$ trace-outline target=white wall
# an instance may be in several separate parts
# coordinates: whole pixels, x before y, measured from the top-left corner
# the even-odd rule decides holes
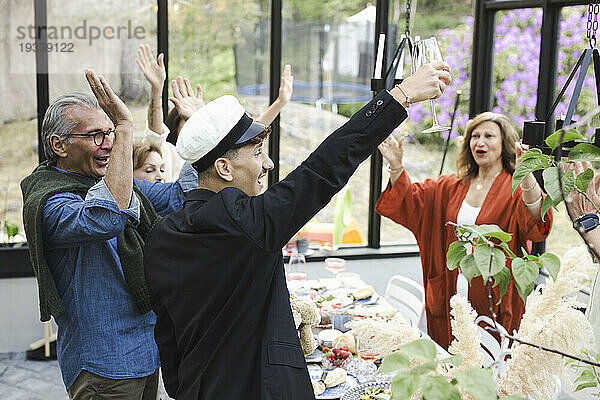
[[[29,345],[35,341],[42,338],[44,334],[43,325],[40,321],[40,316],[38,302],[38,292],[36,278],[11,278],[9,279],[0,279],[0,353],[15,352],[23,352],[29,349]],[[56,327],[53,322],[53,332],[56,332]]]

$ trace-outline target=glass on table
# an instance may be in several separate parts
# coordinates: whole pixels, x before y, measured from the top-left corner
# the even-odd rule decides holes
[[[368,362],[374,362],[383,358],[378,350],[372,347],[368,341],[360,341],[357,336],[356,341],[357,354],[360,358]]]
[[[289,260],[287,278],[291,281],[302,281],[306,280],[307,276],[306,267],[306,261],[304,255],[296,253],[292,253]]]
[[[326,258],[325,261],[325,267],[326,269],[334,274],[334,277],[337,277],[337,273],[338,273],[345,270],[346,262],[346,260],[339,258]]]

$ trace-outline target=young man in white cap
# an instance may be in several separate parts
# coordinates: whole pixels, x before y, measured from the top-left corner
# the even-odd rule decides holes
[[[439,97],[451,79],[447,63],[439,62],[424,67],[389,92],[383,91],[330,136],[298,167],[285,178],[264,192],[262,180],[274,165],[262,148],[267,132],[263,126],[245,115],[243,107],[231,96],[224,96],[199,109],[184,125],[177,143],[178,153],[199,172],[199,189],[189,192],[183,208],[165,217],[148,237],[145,254],[145,267],[157,320],[155,335],[159,348],[165,385],[170,396],[180,399],[314,399],[313,391],[291,312],[285,278],[281,247],[345,185],[355,170],[407,116],[405,109],[412,103]]]

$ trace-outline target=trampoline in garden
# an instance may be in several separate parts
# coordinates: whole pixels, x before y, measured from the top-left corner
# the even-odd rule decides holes
[[[363,84],[338,82],[300,82],[294,81],[293,90],[294,90],[292,100],[297,101],[310,103],[319,101],[325,103],[332,103],[336,104],[365,102],[371,100],[371,90],[369,86]],[[259,85],[238,86],[238,94],[246,96],[269,96],[269,88],[268,84],[257,84]]]
[[[371,100],[370,79],[372,75],[375,7],[371,5],[361,12],[337,24],[332,24],[321,21],[296,21],[284,20],[282,24],[282,59],[284,64],[291,64],[294,77],[294,90],[292,100],[316,104],[325,103],[335,104],[364,102]],[[240,95],[251,96],[269,96],[269,25],[264,21],[260,21],[255,24],[238,27],[234,49],[237,91]]]

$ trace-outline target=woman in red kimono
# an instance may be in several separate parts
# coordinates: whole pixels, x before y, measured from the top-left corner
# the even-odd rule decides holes
[[[462,147],[457,159],[457,174],[441,176],[436,180],[428,179],[423,183],[412,183],[402,164],[403,156],[402,139],[398,141],[390,137],[378,147],[390,166],[390,181],[375,206],[378,213],[410,229],[416,237],[422,261],[426,315],[429,335],[444,348],[448,348],[452,338],[451,332],[449,298],[457,292],[467,296],[477,313],[489,315],[489,299],[481,277],[474,278],[469,286],[458,270],[448,270],[446,266],[446,255],[449,245],[457,239],[451,226],[445,224],[449,221],[461,224],[494,224],[514,236],[508,247],[518,255],[522,255],[521,247],[531,250],[532,241],[546,240],[552,225],[552,209],[545,215],[545,222],[541,218],[541,207],[544,195],[532,174],[526,177],[512,195],[512,175],[524,150],[513,127],[505,116],[486,111],[468,122]],[[510,332],[518,328],[525,307],[511,278],[506,294],[495,311],[501,324]],[[497,286],[494,290],[494,304],[500,298]]]

